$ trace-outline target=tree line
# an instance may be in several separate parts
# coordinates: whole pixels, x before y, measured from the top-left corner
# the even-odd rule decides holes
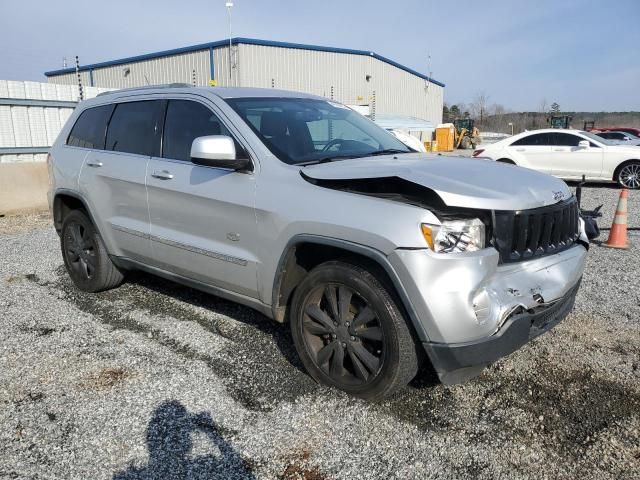
[[[621,126],[640,128],[640,112],[573,112],[563,111],[558,101],[549,103],[546,99],[540,100],[537,111],[517,112],[510,110],[498,103],[490,102],[490,98],[485,92],[478,92],[470,103],[443,104],[443,123],[452,122],[457,118],[473,118],[476,122],[476,126],[482,131],[505,133],[511,134],[512,130],[514,134],[524,131],[545,128],[549,127],[548,119],[555,115],[568,115],[572,117],[571,128],[583,129],[586,122],[594,121],[596,128]]]

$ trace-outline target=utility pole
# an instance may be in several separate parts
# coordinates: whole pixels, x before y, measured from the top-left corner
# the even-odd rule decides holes
[[[229,29],[229,50],[228,54],[229,68],[229,83],[231,87],[232,85],[232,28],[232,23],[231,10],[234,4],[230,0],[225,3],[228,13]]]

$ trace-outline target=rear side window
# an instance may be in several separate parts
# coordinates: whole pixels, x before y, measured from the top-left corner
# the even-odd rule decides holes
[[[178,160],[190,161],[191,146],[194,139],[198,137],[212,135],[221,135],[232,136],[216,115],[204,105],[196,102],[185,100],[169,100],[164,124],[163,157]],[[240,148],[236,143],[236,151]]]
[[[107,124],[114,107],[112,104],[86,109],[81,113],[73,127],[67,139],[67,145],[86,148],[99,149],[104,149]]]
[[[158,121],[161,102],[157,101],[140,101],[117,104],[107,130],[106,150],[153,156],[158,156],[160,147]]]
[[[535,134],[524,137],[518,140],[511,144],[513,146],[547,146],[551,145],[550,140],[550,135],[546,133],[540,134]]]

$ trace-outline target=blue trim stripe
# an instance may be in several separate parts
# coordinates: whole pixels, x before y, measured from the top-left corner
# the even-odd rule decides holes
[[[209,51],[210,69],[210,80],[214,80],[215,79],[215,75],[214,54],[214,49],[213,47],[209,47]]]
[[[238,37],[231,38],[231,43],[236,45],[243,44],[308,50],[369,56],[389,64],[434,84],[444,87],[445,84],[385,57],[370,51],[331,47],[294,43],[264,40]],[[192,52],[218,48],[229,44],[229,39],[218,41],[141,55],[135,56],[104,62],[81,66],[80,69],[82,71],[137,62]],[[45,76],[50,77],[75,72],[75,67],[45,72]]]

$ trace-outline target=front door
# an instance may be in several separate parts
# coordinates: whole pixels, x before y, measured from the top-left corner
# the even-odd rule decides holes
[[[190,162],[190,149],[194,138],[209,135],[231,135],[210,107],[194,100],[176,99],[167,101],[164,129],[162,155],[151,158],[147,168],[147,179],[152,251],[156,266],[176,274],[257,299],[257,260],[250,247],[256,236],[255,191],[255,174],[196,165]]]
[[[555,159],[553,170],[553,175],[563,178],[573,178],[578,179],[585,175],[586,178],[599,178],[602,172],[603,154],[603,149],[591,142],[589,147],[583,148],[578,146],[580,141],[588,141],[587,139],[580,136],[568,133],[559,132],[551,134],[553,137],[553,155]]]

